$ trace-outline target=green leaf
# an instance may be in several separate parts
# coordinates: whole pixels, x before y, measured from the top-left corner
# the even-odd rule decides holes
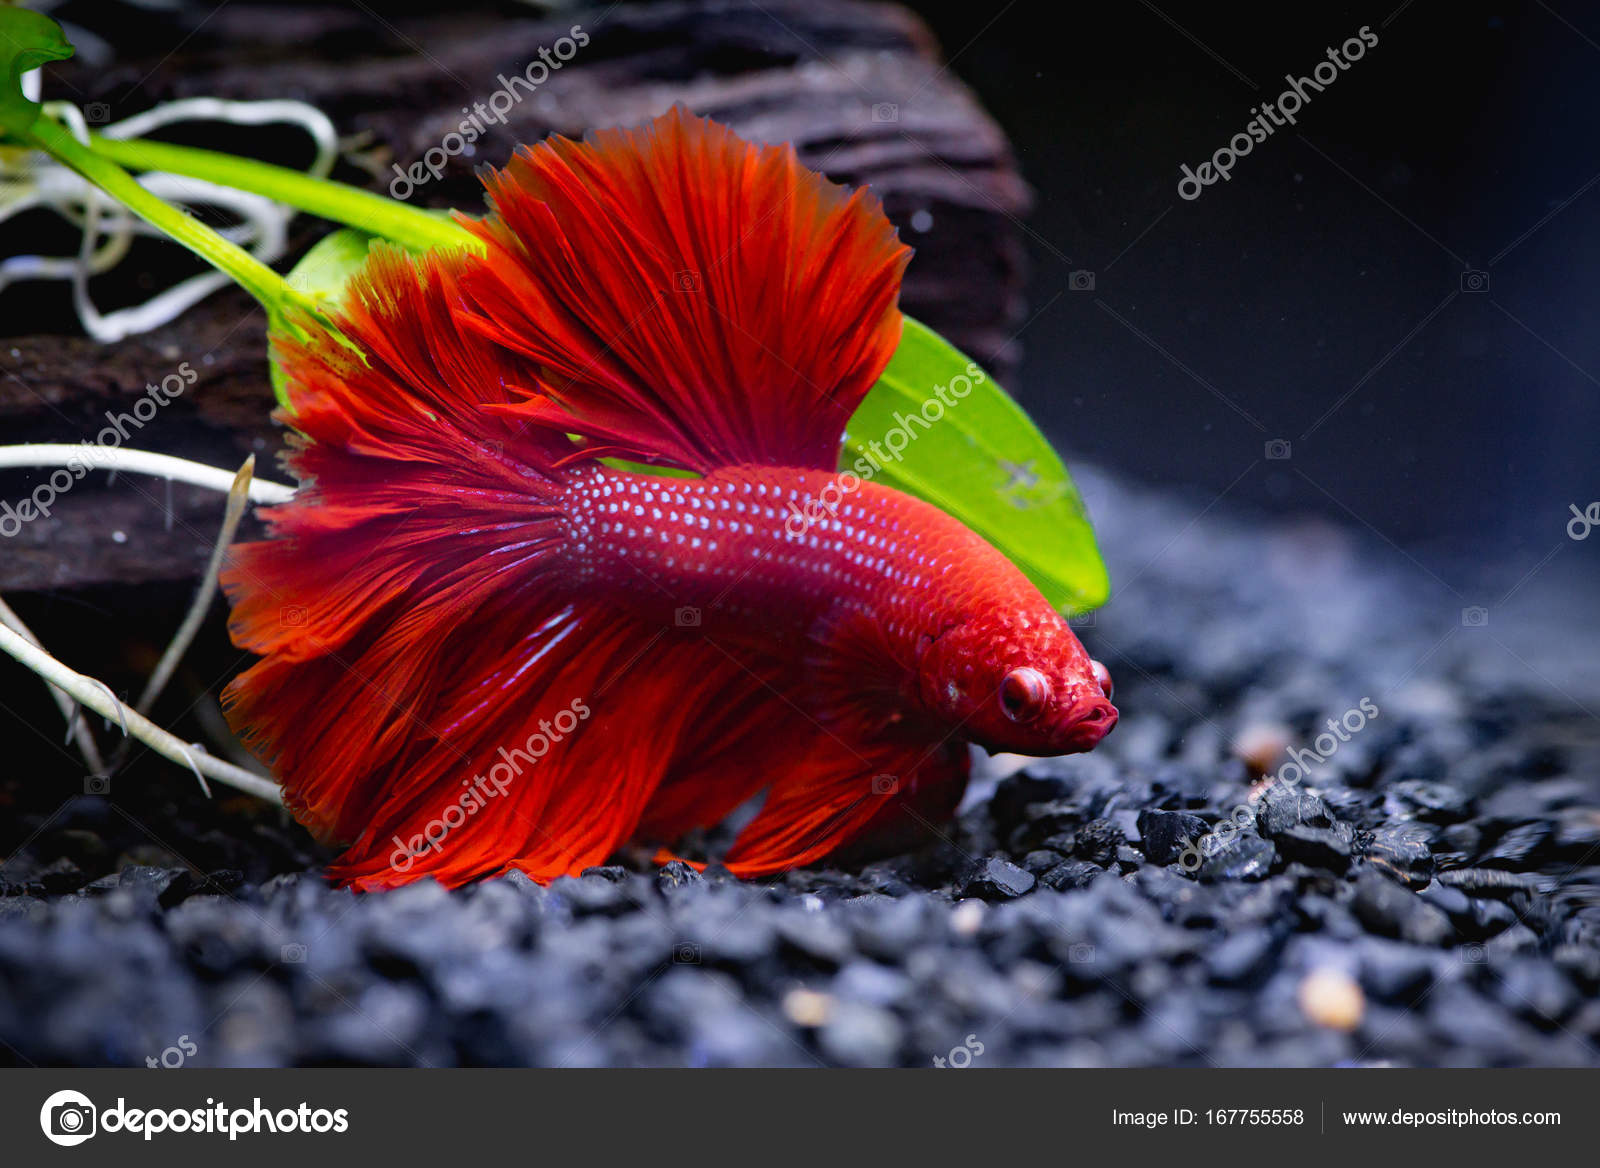
[[[359,229],[345,228],[334,231],[318,241],[284,277],[288,287],[308,300],[317,311],[324,313],[322,327],[337,337],[343,337],[326,318],[326,310],[338,308],[344,296],[349,280],[363,266],[371,245],[378,237]],[[288,409],[287,382],[278,355],[274,350],[269,359],[270,381],[278,402]],[[277,318],[276,324],[295,327],[292,323]]]
[[[360,229],[344,228],[335,231],[318,241],[289,272],[286,279],[290,286],[325,307],[337,307],[342,298],[348,281],[360,268],[365,261],[374,236]]]
[[[0,4],[0,65],[5,76],[0,92],[0,136],[22,143],[38,116],[41,105],[24,97],[21,84],[23,75],[50,61],[67,59],[73,55],[73,48],[57,23],[36,11]]]
[[[1080,497],[1058,455],[1016,402],[982,369],[930,329],[907,316],[900,344],[887,368],[850,421],[840,467],[923,498],[968,525],[1016,563],[1054,606],[1070,614],[1096,608],[1109,597],[1109,580]]]

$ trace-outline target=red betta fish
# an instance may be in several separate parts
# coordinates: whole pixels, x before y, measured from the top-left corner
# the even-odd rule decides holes
[[[791,147],[759,147],[677,109],[640,128],[527,147],[486,182],[493,211],[469,226],[485,254],[375,252],[354,282],[337,325],[359,353],[323,335],[276,340],[289,388],[296,497],[267,513],[273,539],[239,546],[225,577],[236,644],[262,656],[225,693],[230,721],[281,778],[288,807],[319,836],[349,845],[328,874],[364,890],[432,876],[449,886],[516,868],[541,882],[603,862],[628,841],[664,844],[720,820],[766,788],[765,801],[723,858],[742,877],[802,866],[850,844],[852,853],[950,818],[967,784],[968,740],[990,749],[1051,755],[1091,749],[1116,723],[1108,676],[1034,586],[998,550],[935,506],[868,481],[841,495],[837,472],[845,425],[890,358],[900,338],[899,283],[909,256],[876,201],[802,168]],[[613,468],[603,458],[677,469],[663,476]]]

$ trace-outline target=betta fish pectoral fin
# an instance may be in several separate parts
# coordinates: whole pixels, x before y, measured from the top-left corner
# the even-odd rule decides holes
[[[931,505],[868,481],[841,492],[837,469],[844,426],[891,357],[900,336],[899,285],[909,255],[873,198],[847,192],[800,166],[790,147],[756,147],[677,108],[642,128],[527,148],[487,181],[493,213],[470,226],[486,253],[410,256],[379,247],[355,282],[338,326],[351,347],[317,332],[276,338],[289,382],[296,498],[268,513],[272,538],[237,548],[226,577],[236,643],[263,656],[225,694],[230,720],[282,779],[287,804],[314,832],[349,845],[329,875],[365,889],[433,876],[450,886],[515,867],[542,881],[599,864],[630,839],[667,843],[769,790],[725,860],[747,876],[805,864],[841,847],[949,819],[967,782],[966,741],[1038,754],[1090,748],[1116,721],[1107,690],[1070,630],[1019,571],[973,532]],[[614,469],[604,458],[668,467],[695,477]]]

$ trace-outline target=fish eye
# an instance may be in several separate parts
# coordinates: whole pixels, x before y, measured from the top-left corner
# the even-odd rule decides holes
[[[1098,661],[1091,661],[1093,674],[1105,697],[1109,700],[1113,697],[1114,686],[1108,668]]]
[[[1021,667],[1008,672],[1001,682],[999,698],[1002,709],[1006,716],[1013,721],[1020,722],[1031,720],[1043,712],[1050,699],[1051,691],[1047,678],[1038,670],[1028,667]]]

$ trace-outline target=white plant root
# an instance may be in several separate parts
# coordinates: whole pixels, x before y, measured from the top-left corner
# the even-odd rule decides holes
[[[0,222],[34,208],[54,210],[83,232],[79,253],[76,257],[12,256],[0,261],[0,289],[17,280],[54,279],[71,281],[75,309],[87,334],[104,344],[159,327],[231,281],[222,272],[208,271],[189,278],[138,305],[104,315],[89,298],[88,279],[116,267],[127,256],[134,236],[165,238],[163,233],[114,203],[72,170],[37,152],[21,152],[13,163],[0,156]],[[202,97],[165,103],[100,131],[106,138],[134,138],[179,121],[200,120],[245,125],[287,123],[301,126],[312,138],[318,151],[308,173],[325,178],[337,158],[337,134],[330,120],[312,105],[292,100],[241,102]],[[246,248],[261,262],[271,264],[286,251],[288,224],[297,211],[257,195],[182,176],[150,171],[136,180],[153,194],[186,207],[217,207],[238,218],[238,225],[218,231],[222,236]],[[88,143],[88,127],[78,107],[66,101],[45,104],[46,114],[62,121],[81,142]],[[25,90],[37,90],[37,73],[25,77]]]

